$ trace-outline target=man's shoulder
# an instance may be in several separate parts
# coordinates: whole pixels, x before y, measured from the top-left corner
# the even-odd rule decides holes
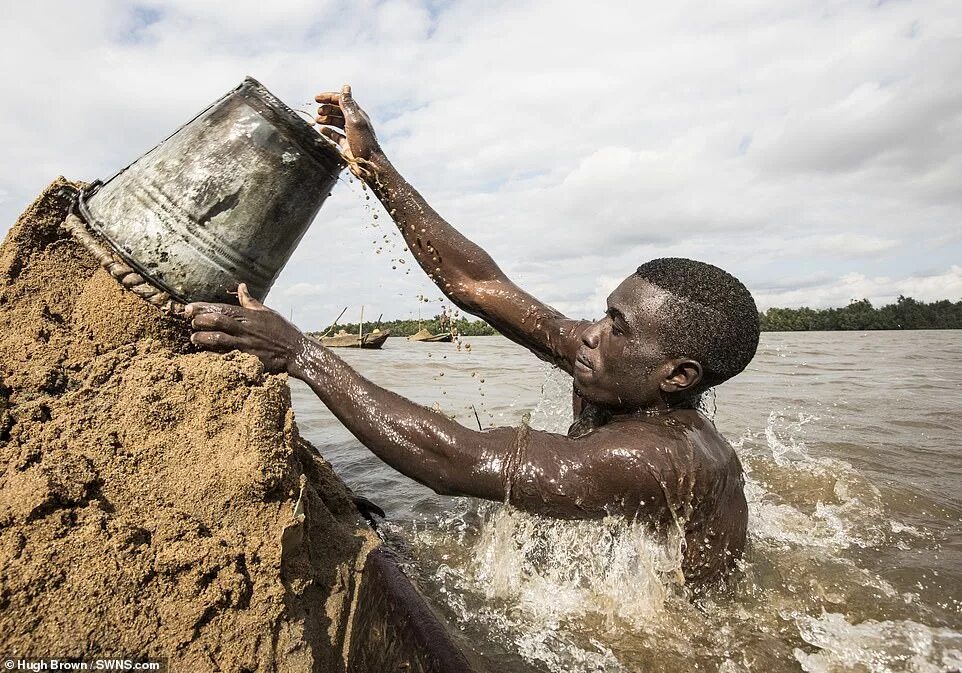
[[[730,444],[708,419],[698,412],[693,411],[680,416],[676,413],[666,417],[651,417],[623,418],[600,427],[592,433],[594,442],[608,454],[629,459],[641,460],[645,464],[651,466],[664,464],[675,470],[689,468],[703,472],[728,471],[738,458]]]

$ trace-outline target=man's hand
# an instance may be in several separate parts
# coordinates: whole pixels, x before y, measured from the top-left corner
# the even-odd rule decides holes
[[[246,284],[241,283],[238,289],[239,306],[199,302],[189,304],[185,309],[185,316],[191,319],[191,325],[196,331],[191,337],[191,342],[200,347],[222,352],[238,350],[255,355],[261,360],[268,373],[288,372],[297,355],[301,352],[305,338],[297,328],[278,314],[250,296]]]
[[[353,99],[350,85],[344,85],[340,93],[328,92],[319,94],[314,98],[320,105],[317,112],[316,123],[322,126],[320,132],[338,145],[352,172],[361,179],[369,176],[368,165],[381,150],[376,138],[370,118]]]

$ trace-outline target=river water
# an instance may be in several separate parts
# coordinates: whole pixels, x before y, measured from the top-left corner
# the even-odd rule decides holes
[[[408,570],[463,643],[494,671],[764,671],[938,672],[962,669],[962,331],[766,334],[749,370],[718,388],[706,409],[738,452],[747,472],[750,544],[730,587],[693,604],[675,580],[676,557],[639,527],[621,521],[559,522],[533,517],[496,503],[438,496],[390,469],[361,446],[298,380],[290,384],[300,432],[315,444],[354,490],[381,505],[389,515],[382,531],[410,562]],[[383,351],[337,351],[369,379],[425,405],[436,406],[470,427],[519,424],[530,413],[532,426],[564,433],[570,421],[570,379],[502,337],[467,338],[470,349],[389,339]]]

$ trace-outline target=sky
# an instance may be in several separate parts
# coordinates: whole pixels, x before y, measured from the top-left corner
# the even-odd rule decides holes
[[[741,0],[729,2],[635,2],[489,1],[176,0],[153,2],[8,2],[0,29],[4,82],[0,118],[4,160],[0,166],[0,236],[52,178],[106,179],[251,74],[291,106],[313,111],[313,95],[351,83],[356,100],[369,112],[388,158],[443,216],[487,250],[517,284],[572,317],[600,317],[608,293],[641,263],[662,256],[690,257],[719,265],[745,282],[762,310],[772,306],[841,306],[863,297],[882,305],[902,294],[925,300],[962,299],[962,5],[957,0],[828,2]],[[306,330],[324,328],[347,305],[344,321],[384,314],[386,319],[435,315],[446,302],[395,237],[389,217],[344,175],[275,284],[266,302]]]

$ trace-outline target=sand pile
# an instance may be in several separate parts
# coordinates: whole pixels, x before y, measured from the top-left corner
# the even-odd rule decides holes
[[[59,178],[22,215],[0,249],[0,654],[28,656],[140,655],[167,658],[172,671],[334,671],[342,669],[350,603],[362,558],[375,540],[358,519],[345,487],[296,431],[284,377],[265,376],[257,359],[236,353],[225,356],[192,352],[184,325],[125,291],[58,227],[69,207],[71,184]],[[301,525],[292,517],[303,483],[306,520]]]

